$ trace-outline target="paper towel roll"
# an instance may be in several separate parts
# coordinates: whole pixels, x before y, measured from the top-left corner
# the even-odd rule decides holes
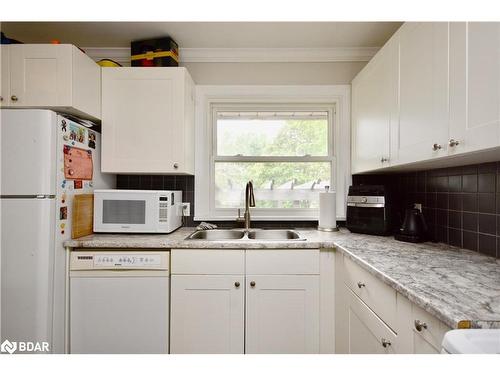
[[[327,231],[333,231],[338,230],[336,222],[336,192],[327,190],[319,193],[319,223],[318,230]]]

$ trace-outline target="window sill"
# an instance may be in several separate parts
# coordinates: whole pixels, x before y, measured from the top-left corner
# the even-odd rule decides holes
[[[267,216],[251,216],[251,221],[318,221],[318,216],[313,217],[309,216],[291,216],[283,217],[273,216],[275,217]],[[236,221],[236,216],[229,216],[207,217],[198,217],[194,216],[194,221]],[[336,221],[343,221],[347,218],[343,217],[337,217]]]

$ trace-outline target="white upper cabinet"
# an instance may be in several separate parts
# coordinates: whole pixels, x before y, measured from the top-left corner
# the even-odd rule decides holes
[[[1,103],[2,107],[27,108],[48,108],[90,119],[101,119],[101,86],[100,67],[80,50],[74,46],[66,44],[59,45],[43,44],[15,44],[1,46],[2,52],[2,99]]]
[[[133,67],[129,68],[102,68],[102,172],[118,173],[194,174],[194,84],[187,70],[181,67],[158,67],[144,68]]]
[[[353,151],[352,168],[354,173],[371,171],[387,167],[402,166],[412,163],[433,161],[433,166],[440,166],[440,160],[448,156],[461,155],[446,161],[447,165],[497,160],[500,143],[500,23],[479,22],[475,23],[458,23],[426,22],[422,23],[405,23],[353,81],[352,108]],[[397,44],[398,53],[395,64],[389,57],[387,50],[393,44]],[[387,103],[395,97],[398,104],[395,113]],[[382,158],[387,152],[389,144],[390,162],[381,163]],[[392,77],[397,76],[395,85],[383,77]],[[381,61],[385,61],[384,67],[377,68]]]
[[[399,164],[429,159],[445,153],[448,134],[448,24],[437,22],[423,22],[421,23],[407,23],[400,28],[399,37],[400,50],[399,61],[400,76],[399,89],[399,138],[397,150],[397,160]]]
[[[391,160],[391,127],[397,132],[397,94],[398,72],[398,50],[397,39],[392,38],[369,63],[365,68],[352,82],[352,149],[353,173],[361,172],[390,165]]]
[[[498,146],[500,142],[499,138],[500,118],[500,23],[474,22],[470,23],[450,23],[450,138],[459,143],[450,148],[450,153],[457,153],[473,151]]]
[[[0,88],[0,106],[4,106],[8,99],[8,96],[10,92],[10,78],[9,67],[10,63],[9,54],[9,47],[3,44],[0,48],[0,56],[1,60],[0,61],[1,65]]]

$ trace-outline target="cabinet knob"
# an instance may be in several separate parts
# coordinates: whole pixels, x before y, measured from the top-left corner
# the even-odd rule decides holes
[[[178,169],[179,166],[178,163],[174,163],[173,165],[174,169]]]
[[[358,282],[357,285],[359,289],[360,287],[360,289],[366,286],[365,285],[365,284],[361,282]]]
[[[382,338],[381,341],[382,346],[385,348],[388,348],[386,347],[391,346],[391,342],[388,340],[384,338]]]
[[[240,282],[236,281],[234,284],[236,288],[240,287]]]
[[[434,143],[432,147],[432,149],[435,151],[437,151],[443,148],[442,147],[440,144]]]
[[[251,287],[255,287],[256,284],[255,281],[251,281],[250,284]]]
[[[11,100],[15,102],[18,101],[18,97],[16,95],[12,95],[11,98]]]
[[[420,332],[424,329],[427,329],[427,325],[426,323],[419,320],[415,320],[414,323],[415,329],[419,332]]]
[[[460,142],[459,141],[454,139],[450,139],[449,144],[450,147],[454,147],[458,145],[459,145]]]
[[[0,96],[0,102],[3,102],[3,98],[4,97]]]
[[[389,159],[384,157],[382,157],[381,160],[382,163],[390,161],[389,160]]]

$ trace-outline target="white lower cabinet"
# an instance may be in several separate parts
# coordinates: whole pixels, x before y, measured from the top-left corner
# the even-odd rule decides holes
[[[294,354],[319,353],[319,275],[246,275],[246,353],[254,354],[263,353],[279,353]]]
[[[173,275],[171,279],[171,353],[223,353],[240,354],[244,353],[244,277],[240,275]]]
[[[397,353],[396,346],[396,334],[366,305],[351,291],[346,287],[347,298],[347,313],[348,351],[349,354],[392,354]]]
[[[379,354],[424,354],[439,353],[444,335],[450,328],[436,318],[393,290],[396,298],[387,298],[388,294],[382,295],[382,291],[390,287],[374,277],[341,253],[337,252],[335,262],[335,315],[336,353]],[[360,279],[361,289],[353,280]]]
[[[320,353],[320,300],[319,250],[230,250],[185,250],[172,250],[170,346],[172,353]],[[270,269],[271,263],[277,266]]]

